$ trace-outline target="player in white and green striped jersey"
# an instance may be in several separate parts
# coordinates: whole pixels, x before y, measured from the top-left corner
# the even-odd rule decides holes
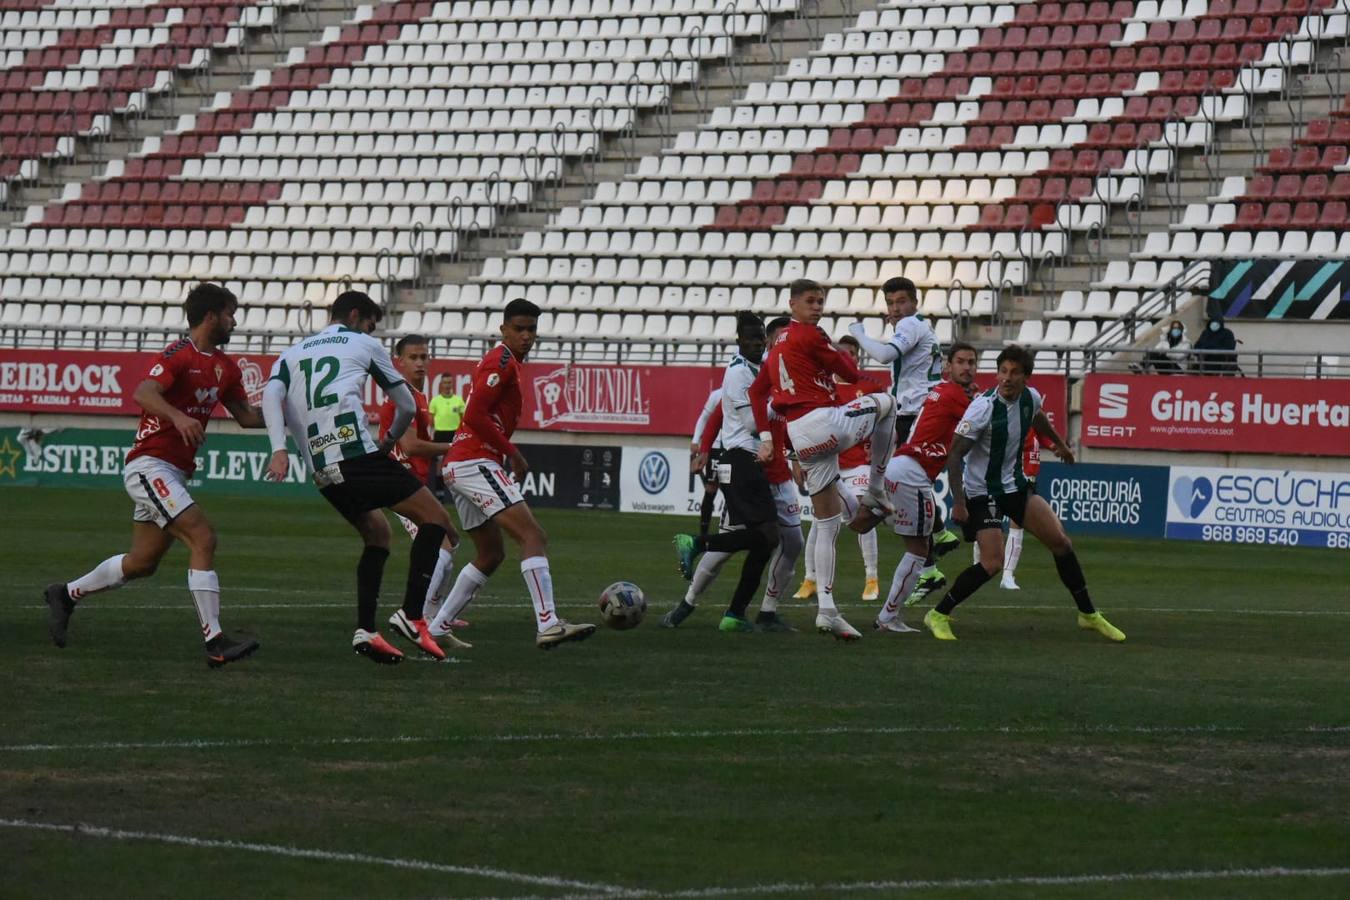
[[[1033,370],[1033,356],[1024,348],[1015,345],[1005,348],[998,356],[998,386],[973,399],[956,430],[947,466],[949,486],[953,497],[952,519],[962,525],[967,540],[978,545],[980,561],[962,572],[944,598],[925,616],[924,623],[938,639],[954,640],[948,619],[955,608],[1001,569],[1004,556],[1002,520],[1004,515],[1039,539],[1052,552],[1060,578],[1078,606],[1078,627],[1095,631],[1113,641],[1125,641],[1125,634],[1108,622],[1093,606],[1073,545],[1050,505],[1037,495],[1023,471],[1023,445],[1032,429],[1052,444],[1053,453],[1065,463],[1074,463],[1074,456],[1041,408],[1041,395],[1026,383]]]
[[[384,566],[389,554],[390,528],[381,508],[389,508],[419,526],[412,547],[403,606],[389,622],[400,634],[433,658],[444,659],[446,654],[429,633],[422,606],[444,540],[458,541],[445,509],[416,477],[388,455],[417,412],[414,398],[381,342],[371,336],[383,315],[379,306],[365,293],[350,290],[340,295],[330,309],[330,326],[288,348],[276,361],[263,397],[263,412],[273,452],[267,473],[270,480],[280,480],[288,474],[287,429],[310,468],[321,494],[361,535],[364,547],[357,565],[357,624],[352,649],[378,663],[398,663],[404,655],[379,634],[375,619]],[[364,402],[368,380],[373,377],[398,408],[383,444],[377,444],[367,429]]]

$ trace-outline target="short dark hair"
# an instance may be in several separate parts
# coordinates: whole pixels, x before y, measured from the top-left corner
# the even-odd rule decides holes
[[[361,318],[372,318],[377,324],[383,317],[383,313],[379,305],[366,293],[358,291],[346,291],[337,297],[330,308],[330,319],[336,321],[345,321],[353,311],[359,312]]]
[[[772,332],[776,331],[787,326],[791,323],[792,319],[787,316],[779,316],[769,321],[766,325],[766,334]]]
[[[429,342],[425,336],[415,333],[406,335],[398,340],[395,345],[394,351],[396,356],[402,356],[405,349],[410,346],[426,346]]]
[[[1001,351],[996,360],[996,365],[1001,366],[1006,361],[1012,361],[1018,363],[1024,375],[1029,377],[1033,374],[1034,366],[1034,357],[1028,349],[1020,345],[1012,344],[1007,346]]]
[[[860,348],[861,350],[861,346],[858,340],[850,334],[847,334],[838,339],[838,343],[841,345],[845,345]]]
[[[764,324],[760,316],[754,312],[742,310],[736,313],[736,331],[738,335],[746,331],[762,332],[764,329]]]
[[[210,312],[221,313],[228,309],[238,309],[238,298],[230,291],[221,285],[207,282],[198,284],[190,290],[183,304],[188,326],[195,327],[201,323]]]
[[[978,350],[971,344],[964,341],[954,341],[948,348],[946,354],[946,358],[948,362],[952,361],[957,353],[963,351],[969,351],[976,354],[978,361]]]
[[[524,298],[517,298],[508,302],[504,310],[504,320],[519,316],[525,316],[539,318],[541,314],[541,310],[539,306]]]
[[[896,276],[889,279],[883,284],[882,289],[883,294],[888,294],[901,291],[906,291],[913,297],[917,299],[919,295],[916,287],[913,281],[905,277]]]
[[[803,294],[810,292],[823,292],[824,288],[817,282],[811,279],[801,278],[791,282],[788,289],[791,298],[795,298]]]

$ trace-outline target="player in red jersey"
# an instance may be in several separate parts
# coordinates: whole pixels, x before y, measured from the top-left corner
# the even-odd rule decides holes
[[[789,436],[804,472],[805,490],[812,498],[816,529],[820,530],[814,559],[818,600],[817,631],[853,641],[860,634],[840,616],[833,598],[836,538],[841,525],[844,500],[837,488],[840,452],[871,438],[869,502],[884,507],[884,473],[895,442],[895,400],[887,393],[873,393],[841,405],[834,377],[855,384],[861,375],[852,357],[837,350],[818,324],[824,308],[824,290],[815,282],[802,278],[789,286],[792,322],[775,340],[762,369],[768,372],[768,390],[761,387],[750,395],[757,426],[761,433],[761,459],[769,459],[775,451],[768,427],[766,399],[787,420]]]
[[[936,507],[932,486],[946,464],[956,428],[974,396],[974,378],[978,353],[969,343],[955,342],[947,350],[949,380],[940,381],[928,394],[913,425],[908,439],[888,465],[885,484],[894,512],[890,515],[864,507],[849,526],[860,533],[868,532],[884,519],[904,541],[906,552],[895,571],[887,599],[873,624],[877,631],[899,633],[919,631],[904,624],[899,617],[900,610],[911,593],[930,554]]]
[[[427,483],[432,459],[448,452],[449,443],[433,441],[432,417],[425,392],[430,355],[427,338],[411,333],[396,341],[393,359],[394,367],[409,386],[415,402],[414,419],[390,452],[390,456],[405,467],[423,484]],[[423,606],[423,620],[430,621],[434,618],[451,586],[450,574],[453,568],[453,552],[456,548],[448,534],[442,543]],[[396,417],[397,405],[391,397],[380,408],[379,440],[383,445]],[[408,534],[415,539],[419,527],[405,516],[395,513]],[[472,646],[449,633],[443,642],[452,649],[466,649]],[[391,616],[390,623],[395,629],[402,631],[401,623],[396,621],[402,611],[397,609]]]
[[[839,484],[844,506],[844,518],[851,519],[857,510],[857,505],[866,495],[870,486],[870,440],[866,440],[842,452],[839,456],[840,479]],[[861,596],[862,600],[877,600],[879,595],[878,574],[878,544],[875,530],[870,530],[857,536],[864,564],[865,583]],[[816,593],[814,558],[819,529],[812,527],[807,535],[804,578],[794,598],[807,599]],[[853,384],[839,383],[836,389],[842,403],[846,404],[874,391],[883,390],[882,386],[863,373],[859,382]],[[862,364],[862,352],[859,342],[847,334],[838,341],[839,346],[846,349],[860,368]]]
[[[536,645],[546,650],[565,642],[583,640],[596,630],[593,624],[570,624],[557,616],[547,555],[547,536],[522,497],[518,484],[530,469],[522,453],[510,440],[517,426],[523,404],[519,381],[521,364],[536,341],[540,307],[522,298],[508,302],[500,329],[502,341],[485,355],[475,372],[463,421],[443,461],[442,474],[463,526],[474,542],[475,560],[462,568],[453,588],[429,629],[434,638],[447,634],[449,626],[504,560],[503,530],[520,546],[522,572],[535,609],[537,630]],[[505,460],[511,467],[511,474],[502,466]]]
[[[46,589],[50,634],[58,648],[66,645],[69,619],[77,603],[92,595],[153,574],[176,538],[189,549],[188,587],[199,617],[208,665],[214,668],[244,658],[259,648],[257,641],[226,637],[219,624],[220,586],[214,563],[217,538],[213,525],[188,492],[187,483],[196,467],[195,454],[205,439],[205,428],[217,404],[223,404],[241,427],[263,428],[262,412],[248,401],[237,364],[221,350],[234,328],[238,299],[222,286],[206,283],[193,287],[183,304],[190,333],[161,352],[132,397],[144,410],[123,473],[125,487],[134,502],[131,549],[126,553],[110,557],[86,574],[70,582],[53,584]]]

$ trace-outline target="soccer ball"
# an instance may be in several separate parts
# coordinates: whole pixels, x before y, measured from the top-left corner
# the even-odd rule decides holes
[[[598,605],[603,623],[609,627],[618,630],[627,630],[637,627],[645,617],[647,606],[643,592],[638,586],[630,582],[621,581],[610,585],[600,595]]]

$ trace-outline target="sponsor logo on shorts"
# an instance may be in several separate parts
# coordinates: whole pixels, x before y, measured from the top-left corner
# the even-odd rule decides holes
[[[798,451],[799,458],[803,459],[812,457],[832,450],[839,446],[840,440],[837,436],[833,436],[828,440],[821,443],[809,446],[804,449]]]

